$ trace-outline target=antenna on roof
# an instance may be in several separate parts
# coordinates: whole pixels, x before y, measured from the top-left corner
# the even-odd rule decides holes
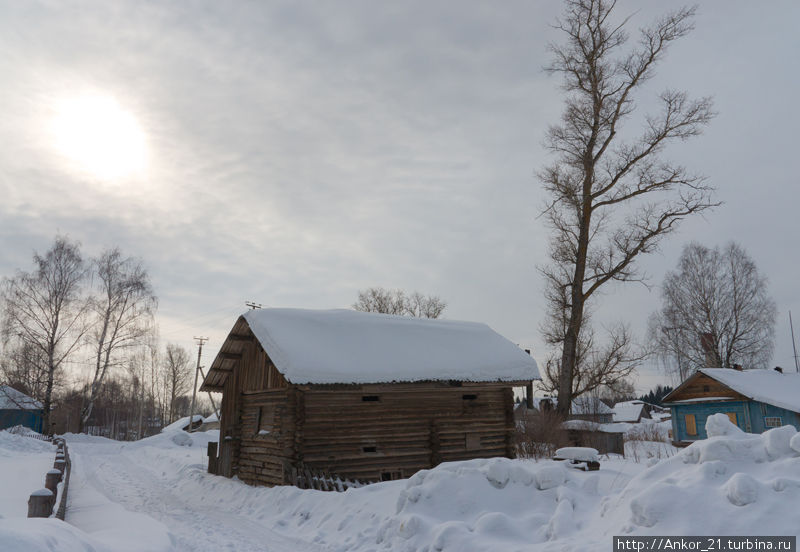
[[[247,301],[246,300],[245,305],[253,310],[263,308],[263,304],[257,303],[251,301]]]
[[[797,373],[800,373],[800,367],[798,364],[798,358],[797,351],[796,347],[792,321],[791,311],[789,311],[789,316],[791,333],[795,364]]]

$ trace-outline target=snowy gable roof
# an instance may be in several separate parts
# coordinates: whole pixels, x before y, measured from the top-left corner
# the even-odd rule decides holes
[[[0,410],[39,410],[43,407],[40,402],[17,390],[9,386],[3,385],[0,388]]]
[[[539,378],[538,366],[531,356],[484,324],[479,323],[414,318],[347,310],[261,309],[255,309],[243,315],[251,330],[277,368],[289,382],[297,384],[376,383],[450,380],[480,382],[499,381],[527,381]]]
[[[638,422],[645,405],[642,401],[633,401],[618,402],[614,405],[613,412],[613,418],[614,422]]]
[[[796,412],[800,412],[800,374],[794,373],[780,373],[774,370],[739,370],[723,368],[705,368],[698,371],[716,380],[733,390],[753,400],[769,404]]]

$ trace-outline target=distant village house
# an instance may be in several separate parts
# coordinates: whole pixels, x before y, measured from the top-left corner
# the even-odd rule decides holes
[[[43,415],[43,408],[40,402],[17,390],[7,385],[0,385],[0,430],[17,426],[21,426],[42,433]]]
[[[672,414],[673,440],[678,445],[686,445],[697,440],[706,438],[705,423],[710,414],[725,413],[733,423],[746,432],[761,433],[771,428],[791,425],[800,430],[800,374],[786,373],[777,370],[750,370],[715,368],[700,369],[664,398],[664,404],[670,406]]]

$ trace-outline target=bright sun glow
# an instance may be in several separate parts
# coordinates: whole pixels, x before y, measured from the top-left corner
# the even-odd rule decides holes
[[[102,96],[86,96],[64,101],[57,106],[57,112],[53,127],[59,150],[86,170],[100,178],[109,180],[132,176],[143,172],[147,165],[147,151],[144,133],[135,118],[121,107],[113,98]]]

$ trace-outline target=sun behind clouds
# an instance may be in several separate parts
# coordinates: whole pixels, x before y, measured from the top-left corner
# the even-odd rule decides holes
[[[134,176],[143,173],[147,166],[148,159],[145,135],[136,118],[126,110],[111,96],[87,95],[61,101],[57,105],[53,128],[57,146],[61,153],[98,178],[106,180],[112,180]]]

